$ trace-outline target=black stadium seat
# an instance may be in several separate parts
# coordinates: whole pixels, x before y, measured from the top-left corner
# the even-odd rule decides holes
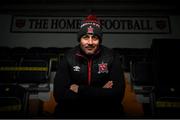
[[[28,48],[24,47],[15,47],[11,49],[12,53],[11,51],[11,58],[18,61],[19,62],[24,59],[24,58],[26,55],[28,51]]]
[[[8,59],[11,55],[11,48],[6,46],[1,46],[0,49],[0,59]]]
[[[133,86],[139,86],[143,88],[139,90],[134,89],[136,93],[151,92],[154,86],[153,74],[152,69],[152,62],[148,61],[131,61],[130,68],[130,75],[131,81]]]
[[[156,86],[157,94],[159,97],[167,96],[172,97],[179,97],[180,99],[180,88],[178,83],[177,85],[177,83],[179,79],[179,70],[178,70],[180,67],[180,39],[154,39],[152,44],[153,54],[153,62],[154,78],[156,82]]]
[[[45,60],[35,59],[24,59],[21,63],[19,67],[19,70],[17,72],[17,78],[16,78],[19,84],[20,83],[44,83],[48,82],[49,76],[49,62]]]
[[[3,59],[5,60],[0,60],[0,83],[15,83],[16,81],[15,82],[16,76],[16,71],[15,73],[17,65],[17,61],[8,59]]]
[[[4,85],[0,84],[0,117],[3,118],[13,118],[13,119],[17,117],[22,118],[22,117],[26,117],[26,116],[28,112],[28,108],[29,94],[27,90],[22,87],[18,85]]]
[[[46,58],[50,61],[51,70],[50,71],[52,72],[57,70],[57,67],[60,61],[59,56],[60,53],[61,55],[61,49],[57,47],[49,47],[47,48],[46,49],[46,55],[45,53]]]
[[[153,77],[155,81],[155,107],[155,114],[167,118],[166,116],[175,117],[180,116],[180,89],[179,84],[180,76],[179,78],[180,58],[180,39],[154,39],[152,43],[153,59],[152,57],[153,65]]]
[[[25,59],[46,59],[46,57],[44,57],[45,52],[46,54],[46,49],[42,47],[33,47],[29,48],[29,49],[26,56],[25,55]]]

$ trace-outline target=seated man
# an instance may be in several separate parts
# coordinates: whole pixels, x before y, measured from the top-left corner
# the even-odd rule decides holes
[[[125,88],[125,83],[123,73],[121,66],[120,58],[118,55],[114,54],[112,50],[102,45],[101,46],[102,40],[102,28],[99,21],[97,20],[96,16],[90,15],[81,23],[80,30],[78,33],[78,39],[79,45],[66,52],[63,59],[61,61],[54,80],[54,97],[57,103],[58,103],[55,110],[55,116],[59,118],[120,118],[123,114],[123,108],[121,104],[122,100],[124,96]]]

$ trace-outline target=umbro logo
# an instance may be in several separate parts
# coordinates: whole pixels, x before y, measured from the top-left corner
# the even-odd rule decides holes
[[[73,66],[73,71],[75,71],[79,72],[80,71],[80,67],[78,66]]]

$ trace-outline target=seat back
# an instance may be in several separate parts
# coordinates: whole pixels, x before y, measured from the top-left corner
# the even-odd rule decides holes
[[[130,72],[131,74],[132,83],[136,85],[151,86],[155,85],[154,84],[152,70],[152,62],[146,61],[135,61],[131,62]]]
[[[156,95],[160,97],[180,97],[180,89],[179,84],[176,83],[179,81],[179,70],[178,70],[180,67],[180,40],[178,39],[154,39],[152,43],[153,55],[153,76],[156,82]]]
[[[180,88],[178,82],[180,78],[179,77],[179,70],[178,70],[180,67],[180,39],[154,39],[152,43],[153,59],[152,57],[153,65],[153,77],[155,81],[155,98],[154,102],[155,106],[155,114],[159,115],[160,116],[169,116],[174,117],[179,116],[180,110]]]
[[[26,115],[28,112],[28,108],[29,94],[27,90],[22,87],[18,85],[2,84],[4,85],[0,84],[0,94],[1,92],[0,99],[0,116],[3,117],[10,118],[16,116]]]
[[[15,60],[5,59],[4,60],[0,60],[0,83],[13,83],[17,81],[15,81],[16,77],[16,74],[15,69],[17,66],[17,62]]]
[[[18,69],[17,74],[17,78],[16,78],[19,84],[20,83],[44,83],[48,82],[49,78],[49,62],[45,60],[35,59],[26,59],[24,60],[20,63],[19,71]]]
[[[6,59],[10,58],[11,54],[11,48],[6,46],[0,46],[0,59]]]

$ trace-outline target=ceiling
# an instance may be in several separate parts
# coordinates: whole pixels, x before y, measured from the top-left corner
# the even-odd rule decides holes
[[[174,0],[167,0],[169,1],[163,0],[1,0],[0,11],[2,13],[13,13],[22,11],[31,12],[35,11],[38,12],[52,12],[56,11],[56,12],[60,11],[71,12],[88,12],[111,13],[109,14],[116,12],[136,12],[134,11],[141,12],[147,11],[152,12],[158,12],[162,13],[162,11],[166,13],[177,14],[179,14],[179,4]]]

